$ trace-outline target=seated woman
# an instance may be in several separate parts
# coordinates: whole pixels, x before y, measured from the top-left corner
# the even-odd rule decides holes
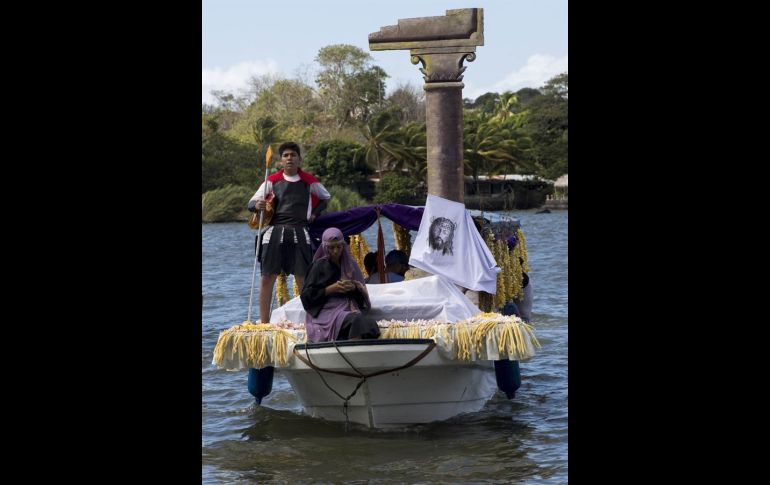
[[[322,243],[314,255],[312,264],[308,269],[300,298],[306,313],[306,329],[308,342],[319,342],[335,340],[374,339],[379,337],[380,331],[375,320],[361,313],[371,307],[363,276],[357,264],[351,257],[342,232],[336,228],[327,228],[322,235]]]

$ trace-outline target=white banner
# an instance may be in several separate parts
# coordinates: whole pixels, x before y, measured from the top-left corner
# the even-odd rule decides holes
[[[463,204],[428,194],[426,203],[420,226],[412,248],[409,264],[430,273],[442,276],[456,284],[475,291],[484,291],[492,294],[496,293],[497,273],[501,270],[497,265],[492,254],[476,228],[470,215]]]

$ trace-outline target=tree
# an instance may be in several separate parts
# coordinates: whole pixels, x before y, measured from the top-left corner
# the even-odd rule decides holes
[[[525,114],[507,116],[503,119],[468,111],[464,126],[464,160],[466,172],[472,176],[478,188],[478,177],[483,173],[487,173],[528,170],[529,166],[526,151],[529,147],[529,141],[522,127]]]
[[[538,174],[545,178],[554,179],[563,174],[568,173],[568,74],[562,73],[547,81],[540,90],[542,94],[529,100],[526,107],[529,114],[526,120],[525,129],[532,140],[533,146],[531,157],[537,168]]]
[[[396,115],[402,124],[413,122],[424,122],[426,114],[425,97],[424,90],[411,84],[406,83],[404,84],[399,84],[387,99],[387,104],[388,108],[396,110]]]
[[[321,69],[316,78],[318,88],[324,111],[336,121],[338,129],[342,127],[354,119],[365,121],[371,113],[373,105],[381,103],[385,96],[384,89],[384,80],[387,76],[384,70],[376,66],[371,66],[372,57],[366,52],[355,46],[343,44],[338,44],[324,47],[320,50],[315,60],[320,64]]]
[[[373,201],[376,203],[399,203],[406,204],[414,201],[419,192],[419,184],[414,178],[394,173],[389,173],[384,176],[377,185],[377,191]]]
[[[258,180],[257,172],[259,164],[255,158],[256,146],[252,143],[244,143],[229,137],[219,131],[216,120],[203,117],[202,122],[202,193],[222,187],[228,184],[251,186]]]
[[[370,167],[377,169],[380,179],[383,175],[383,169],[390,169],[390,163],[409,160],[410,155],[404,144],[399,122],[392,111],[382,111],[369,119],[366,123],[361,126],[361,131],[367,142],[357,151],[357,155],[362,157]]]
[[[267,74],[253,75],[247,80],[247,87],[243,96],[248,100],[249,105],[258,99],[263,92],[270,90],[275,83],[281,79],[280,75],[273,73],[265,73]]]
[[[472,103],[468,100],[464,104],[465,109],[475,109],[482,113],[486,113],[488,114],[493,112],[497,103],[499,102],[500,94],[493,92],[488,92],[478,97]]]
[[[566,101],[568,98],[568,73],[564,72],[548,80],[542,89],[544,95]]]
[[[272,117],[268,116],[259,118],[252,123],[252,132],[258,152],[257,161],[265,160],[269,146],[276,145],[281,138],[281,127]]]
[[[256,100],[248,107],[229,133],[235,138],[242,140],[249,140],[253,137],[252,128],[257,119],[269,117],[275,120],[281,127],[281,135],[289,137],[303,143],[307,143],[313,140],[296,136],[307,127],[312,127],[317,115],[321,112],[321,108],[311,88],[297,80],[280,79],[276,81],[268,88],[262,90]]]
[[[539,90],[533,88],[525,87],[516,92],[516,95],[520,103],[525,107],[532,100],[538,97],[543,95]]]
[[[328,140],[313,145],[307,152],[304,158],[305,169],[315,175],[327,185],[339,185],[348,187],[360,181],[365,180],[371,171],[368,166],[360,161],[356,154],[361,145],[341,140]]]
[[[414,179],[421,181],[423,185],[427,185],[427,144],[426,123],[411,122],[401,127],[402,140],[408,155],[406,162],[406,167]]]

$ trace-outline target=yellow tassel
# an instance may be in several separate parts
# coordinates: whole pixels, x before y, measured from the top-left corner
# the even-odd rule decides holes
[[[369,251],[369,248],[365,240],[361,234],[350,236],[350,250],[351,256],[356,262],[363,273],[365,273],[364,259],[366,255]]]
[[[370,250],[368,245],[365,239],[362,235],[358,234],[359,242],[360,252],[362,255],[362,260],[363,262],[363,257],[370,252]]]
[[[523,297],[523,293],[522,280],[523,276],[522,271],[522,266],[520,262],[521,249],[519,243],[516,244],[509,257],[510,261],[511,283],[512,281],[511,290],[511,298],[519,298]]]
[[[522,230],[519,228],[516,234],[517,241],[517,245],[520,249],[521,256],[523,260],[523,271],[528,273],[530,270],[528,263],[528,252],[526,243],[526,239]]]
[[[470,361],[471,357],[471,350],[472,344],[469,329],[464,323],[459,322],[454,325],[456,344],[457,342],[457,359]]]
[[[477,316],[455,323],[450,323],[422,320],[405,322],[399,321],[381,322],[381,338],[400,338],[411,339],[430,338],[437,342],[441,342],[445,351],[451,351],[457,359],[467,361],[474,359],[489,359],[490,351],[486,346],[496,341],[499,357],[519,360],[531,357],[534,348],[542,348],[536,337],[532,326],[521,321],[518,317],[501,315],[497,313],[481,313]],[[271,324],[254,324],[250,322],[245,322],[220,333],[214,352],[214,363],[221,366],[227,362],[238,362],[243,367],[261,368],[267,365],[285,365],[291,357],[289,350],[290,342],[297,342],[301,336]]]
[[[214,350],[214,363],[220,365],[226,360],[224,356],[229,355],[229,360],[237,360],[246,367],[260,368],[269,365],[286,365],[288,357],[288,347],[289,341],[295,341],[299,340],[289,331],[267,324],[256,325],[246,322],[242,325],[233,327],[220,333],[220,337]]]
[[[277,303],[280,307],[290,300],[288,292],[287,275],[281,271],[277,279],[276,288],[276,293]]]
[[[399,225],[392,221],[392,225],[394,236],[396,249],[398,249],[405,252],[409,258],[411,251],[411,236],[409,230]]]

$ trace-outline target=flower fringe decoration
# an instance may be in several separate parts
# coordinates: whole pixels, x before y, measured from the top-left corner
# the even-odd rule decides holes
[[[521,360],[533,357],[536,348],[541,347],[534,333],[533,327],[515,316],[505,316],[495,313],[481,313],[474,317],[453,323],[431,320],[414,320],[410,321],[384,320],[378,322],[382,339],[433,339],[442,355],[447,358],[466,361],[511,359]],[[260,368],[268,365],[287,366],[294,344],[305,341],[306,335],[302,324],[285,321],[277,324],[253,324],[246,322],[221,332],[214,353],[213,363],[221,368],[233,369],[250,368]]]
[[[290,342],[295,343],[299,341],[297,333],[273,324],[255,324],[248,321],[221,332],[213,354],[213,363],[219,367],[229,369],[252,368],[258,369],[270,365],[286,365],[288,361]]]
[[[517,231],[516,236],[518,242],[514,249],[520,252],[516,255],[523,259],[523,271],[528,273],[530,270],[528,263],[528,253],[526,243],[526,239],[520,227]]]
[[[497,293],[493,296],[480,291],[479,300],[479,308],[484,311],[490,311],[494,308],[502,308],[508,301],[523,298],[523,273],[529,271],[528,256],[525,237],[522,230],[518,228],[515,235],[517,243],[512,250],[508,248],[507,241],[503,238],[497,240],[491,232],[486,233],[484,240],[502,271],[497,275]]]
[[[515,316],[506,316],[496,313],[481,313],[474,317],[454,323],[441,322],[433,320],[398,321],[394,320],[377,322],[381,329],[381,338],[401,338],[405,339],[430,338],[437,342],[439,348],[452,357],[465,361],[476,360],[494,360],[505,359],[520,360],[532,357],[536,348],[542,348],[534,333],[534,328]]]
[[[287,276],[283,271],[277,276],[276,287],[276,297],[278,306],[282,306],[291,299],[288,292]]]

